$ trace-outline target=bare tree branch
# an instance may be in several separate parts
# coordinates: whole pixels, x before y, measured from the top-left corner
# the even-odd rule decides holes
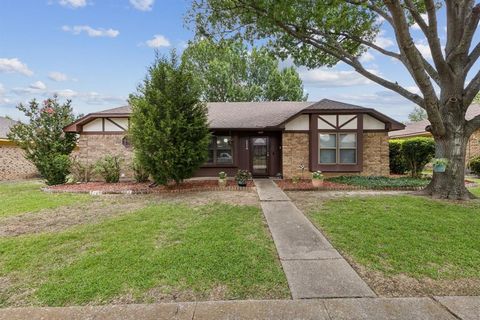
[[[460,39],[457,46],[447,55],[447,61],[449,62],[453,61],[456,57],[468,54],[468,50],[480,20],[480,3],[474,6],[473,6],[470,12],[462,25],[463,29],[462,37]]]
[[[469,54],[467,63],[464,68],[464,75],[466,76],[470,70],[473,66],[480,56],[480,43],[477,43],[477,44],[470,54]]]
[[[480,115],[478,115],[471,119],[472,120],[467,121],[467,133],[470,135],[479,129],[480,129]]]
[[[480,71],[478,71],[476,75],[474,77],[470,82],[464,91],[464,104],[468,107],[472,102],[479,91],[480,89]]]

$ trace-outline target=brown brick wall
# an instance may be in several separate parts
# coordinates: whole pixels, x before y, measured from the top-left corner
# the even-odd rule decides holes
[[[84,163],[93,164],[100,159],[108,155],[120,155],[123,159],[121,175],[122,179],[133,179],[133,173],[131,168],[133,153],[131,147],[127,148],[121,143],[124,135],[118,134],[81,134],[78,143],[78,149],[73,152],[72,155],[77,157],[80,162]]]
[[[467,147],[467,151],[466,160],[468,161],[472,158],[478,156],[480,156],[480,130],[477,130],[477,131],[473,133],[469,140]]]
[[[295,176],[301,177],[302,172],[299,166],[303,164],[305,167],[304,178],[310,178],[309,169],[309,133],[296,133],[284,132],[282,138],[282,154],[283,170],[283,174],[285,178],[291,178]]]
[[[363,170],[360,175],[378,175],[389,176],[389,153],[388,136],[386,132],[369,132],[363,134]],[[309,165],[309,137],[308,133],[289,133],[283,133],[282,151],[283,157],[283,174],[285,178],[291,178],[295,176],[301,177],[301,171],[298,167],[303,163],[306,168],[304,174],[304,178],[310,178],[310,174],[308,169]],[[351,175],[360,173],[325,173],[326,176]]]
[[[376,176],[387,176],[390,174],[389,165],[389,140],[387,132],[367,132],[363,134],[363,170],[360,175],[369,176],[371,175]]]
[[[9,142],[4,143],[0,142],[0,180],[12,180],[32,178],[38,176],[38,173],[34,165],[24,158],[24,153],[22,149],[16,146]]]

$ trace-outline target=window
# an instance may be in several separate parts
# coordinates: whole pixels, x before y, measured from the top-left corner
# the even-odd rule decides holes
[[[233,155],[232,140],[230,136],[213,136],[210,142],[208,149],[208,157],[207,164],[220,165],[224,165],[233,164]]]
[[[122,139],[122,144],[125,148],[130,149],[132,146],[130,139],[128,136],[124,136]]]
[[[355,133],[319,133],[319,164],[357,164],[357,137]]]

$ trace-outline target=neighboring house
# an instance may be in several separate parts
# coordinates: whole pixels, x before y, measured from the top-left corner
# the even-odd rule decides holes
[[[430,123],[427,119],[422,121],[420,121],[407,124],[405,128],[402,130],[391,132],[389,132],[389,137],[392,139],[400,139],[414,137],[419,137],[423,136],[430,137],[432,136],[430,132],[426,131],[426,127],[430,125]],[[480,130],[473,133],[468,142],[467,147],[466,159],[467,161],[476,156],[480,156]],[[468,109],[466,115],[466,119],[469,120],[478,115],[480,115],[480,104],[472,104]]]
[[[0,117],[0,180],[12,180],[30,178],[37,176],[37,171],[34,165],[24,158],[24,151],[12,141],[10,141],[7,137],[11,127],[16,124],[16,121],[4,117]]]
[[[208,119],[213,136],[209,149],[209,160],[196,172],[195,176],[217,176],[220,171],[225,171],[232,177],[238,169],[247,169],[256,177],[282,175],[287,178],[302,175],[302,165],[305,172],[320,170],[329,175],[351,174],[372,175],[389,175],[389,160],[388,131],[404,129],[404,125],[372,109],[325,99],[318,102],[242,102],[208,103]],[[80,161],[92,163],[107,154],[120,154],[130,163],[132,158],[132,149],[127,134],[131,109],[126,106],[86,115],[65,128],[65,132],[75,132],[80,134],[77,155]],[[124,175],[130,177],[132,173],[125,169]]]

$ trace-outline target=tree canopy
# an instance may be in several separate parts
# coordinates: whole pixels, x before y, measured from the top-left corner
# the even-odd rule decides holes
[[[409,121],[414,122],[422,121],[423,120],[427,119],[427,114],[425,110],[417,106],[415,106],[413,110],[409,113],[408,117]]]
[[[157,56],[155,61],[148,70],[148,74],[144,81],[135,94],[130,95],[129,102],[132,108],[130,132],[132,136],[135,149],[136,161],[149,173],[156,183],[165,185],[172,180],[178,183],[185,179],[190,178],[198,167],[206,161],[210,136],[205,105],[200,99],[201,92],[193,74],[180,61],[173,51],[169,58]]]
[[[198,79],[202,94],[202,99],[209,102],[236,101],[304,101],[308,98],[303,91],[303,85],[298,73],[294,67],[288,67],[281,69],[278,61],[267,49],[254,47],[250,50],[241,40],[221,40],[217,42],[207,38],[201,38],[191,42],[183,54],[182,59],[184,63]]]

